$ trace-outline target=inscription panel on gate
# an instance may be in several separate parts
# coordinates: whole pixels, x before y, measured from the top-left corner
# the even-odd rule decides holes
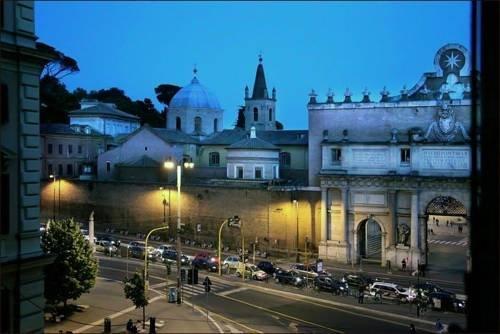
[[[469,170],[470,166],[470,151],[466,149],[460,150],[432,149],[426,149],[422,151],[422,168],[427,169],[442,169],[465,170]]]
[[[389,153],[387,149],[352,149],[352,165],[356,167],[375,168],[383,168],[387,167],[389,160]]]

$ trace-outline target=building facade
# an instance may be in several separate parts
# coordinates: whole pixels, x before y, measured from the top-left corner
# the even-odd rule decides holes
[[[59,178],[84,178],[95,173],[98,155],[104,152],[112,142],[112,137],[103,135],[87,125],[49,124],[42,124],[40,127],[41,149],[41,179],[48,179],[50,175],[54,175]]]
[[[0,105],[0,175],[0,327],[0,333],[44,333],[44,266],[50,262],[50,258],[43,253],[40,247],[40,148],[39,125],[39,78],[44,65],[56,56],[51,47],[36,42],[33,1],[0,1]]]
[[[383,265],[390,263],[399,264],[404,258],[414,270],[418,264],[426,264],[428,226],[427,221],[434,215],[448,215],[462,217],[466,222],[470,213],[469,182],[471,167],[470,131],[471,115],[469,54],[465,47],[457,44],[447,44],[438,51],[435,57],[435,72],[425,73],[417,84],[411,89],[403,88],[399,95],[393,96],[384,88],[381,93],[380,101],[371,101],[369,92],[365,90],[363,101],[353,102],[347,90],[343,102],[334,102],[332,93],[328,95],[325,103],[318,103],[314,91],[308,104],[309,120],[309,184],[321,188],[321,241],[319,247],[319,257],[355,263],[363,259],[378,261]]]

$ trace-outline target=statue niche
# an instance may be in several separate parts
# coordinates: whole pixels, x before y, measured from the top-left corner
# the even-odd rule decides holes
[[[409,226],[408,225],[404,223],[399,223],[397,229],[397,237],[398,235],[397,242],[398,244],[406,246],[409,246],[410,230]]]

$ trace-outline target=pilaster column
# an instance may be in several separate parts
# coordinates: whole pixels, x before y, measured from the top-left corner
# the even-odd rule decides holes
[[[341,231],[338,235],[342,238],[341,241],[347,242],[349,239],[348,232],[349,234],[348,222],[348,218],[347,214],[348,208],[348,189],[346,188],[341,188],[341,216],[339,229],[341,229]]]
[[[418,193],[419,192],[415,191],[411,193],[411,248],[413,249],[417,249],[419,248],[418,241],[419,230],[418,225],[419,220],[418,219]]]
[[[397,240],[397,226],[398,222],[397,215],[397,191],[395,190],[390,190],[388,191],[389,203],[389,207],[391,218],[391,230],[388,232],[387,237],[388,242],[389,246],[392,246],[396,244]]]
[[[327,237],[327,189],[323,188],[322,190],[321,188],[321,237],[320,235],[321,242],[326,243]]]

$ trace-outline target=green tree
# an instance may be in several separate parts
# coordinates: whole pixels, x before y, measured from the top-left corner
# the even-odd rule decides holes
[[[68,123],[68,112],[79,108],[79,101],[74,95],[67,90],[65,85],[57,78],[53,76],[45,75],[40,81],[40,117],[42,123]]]
[[[284,127],[282,123],[278,121],[276,121],[276,129],[279,130],[283,130],[284,128]]]
[[[66,310],[68,300],[71,299],[75,300],[88,291],[94,286],[97,274],[97,260],[94,255],[90,245],[85,239],[80,230],[80,225],[72,219],[55,221],[50,222],[49,227],[42,235],[42,249],[48,254],[52,255],[56,258],[53,263],[45,267],[45,296],[49,304],[56,306],[62,302]]]
[[[136,308],[142,308],[143,314],[143,327],[144,329],[145,317],[145,307],[149,304],[145,294],[144,284],[144,280],[142,275],[136,272],[131,278],[124,278],[124,289],[125,297],[131,300]]]
[[[167,84],[159,84],[154,90],[158,101],[168,107],[169,104],[174,95],[182,88],[180,87],[175,85]]]

